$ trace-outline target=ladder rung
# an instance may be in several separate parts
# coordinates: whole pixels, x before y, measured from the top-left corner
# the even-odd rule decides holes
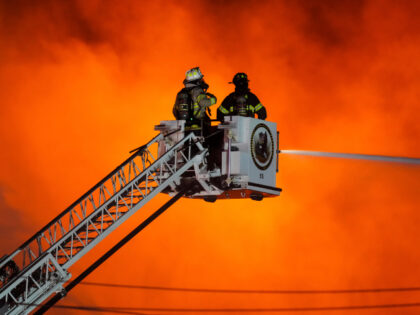
[[[85,240],[89,240],[87,241],[93,240],[99,236],[100,234],[93,235],[93,233],[87,234],[80,234],[80,233],[78,234],[79,238],[83,241],[81,243],[78,239],[74,240],[74,244],[77,244],[82,243],[82,245],[84,244]],[[87,236],[89,237],[86,237]]]
[[[69,246],[65,246],[62,248],[70,250],[71,249],[82,249],[86,246],[71,246],[73,247]]]
[[[79,231],[78,232],[79,237],[81,233],[87,233],[85,232],[91,233],[96,232],[94,233],[98,233],[96,229],[91,229],[85,230],[86,229]],[[100,229],[97,230],[100,232]]]
[[[122,211],[118,212],[118,217],[119,217],[124,214],[128,212],[129,211],[120,212]],[[113,212],[109,214],[113,215],[117,215],[116,214],[115,212]]]
[[[78,234],[81,240],[83,241],[87,240],[90,241],[95,239],[100,235],[96,235],[95,237],[90,237],[80,236],[80,234]],[[73,240],[77,243],[80,241],[77,239]]]
[[[102,221],[93,221],[94,224],[109,223],[113,223],[116,221],[112,220],[104,220]]]

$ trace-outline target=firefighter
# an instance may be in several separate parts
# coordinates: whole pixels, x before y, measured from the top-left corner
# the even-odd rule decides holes
[[[217,111],[217,119],[223,122],[224,120],[224,116],[240,116],[255,117],[256,113],[258,118],[265,120],[267,116],[266,110],[259,100],[256,95],[251,92],[248,86],[249,79],[245,73],[236,73],[231,83],[235,84],[235,91],[227,96],[219,107]]]
[[[173,109],[173,114],[177,120],[186,120],[185,129],[187,131],[193,131],[201,133],[206,133],[206,129],[210,128],[210,106],[216,104],[217,98],[212,94],[207,92],[209,85],[204,81],[203,76],[198,66],[191,69],[186,72],[186,77],[183,83],[185,87],[177,94],[175,103]]]

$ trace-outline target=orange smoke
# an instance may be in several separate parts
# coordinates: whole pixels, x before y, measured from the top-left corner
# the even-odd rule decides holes
[[[41,3],[30,1],[3,1],[0,5],[0,176],[1,251],[9,253],[127,157],[128,151],[144,143],[154,135],[153,126],[161,120],[172,119],[172,105],[188,67],[200,66],[219,104],[232,88],[228,83],[237,71],[248,73],[251,88],[267,108],[269,120],[278,123],[282,148],[334,151],[419,157],[420,41],[420,4],[412,1],[218,1],[138,2],[85,1],[61,2],[49,0]],[[92,275],[88,281],[186,287],[246,289],[331,289],[419,286],[419,243],[420,172],[419,168],[367,162],[298,157],[281,157],[278,185],[284,189],[282,196],[259,203],[248,201],[222,201],[211,204],[183,199]],[[419,293],[398,293],[338,295],[241,295],[122,290],[80,286],[69,294],[62,304],[159,307],[238,308],[306,307],[419,302]],[[139,215],[125,225],[71,271],[74,275],[138,223]],[[365,310],[365,314],[399,314],[401,309],[391,310]],[[160,196],[147,209],[152,210],[166,200],[167,196]],[[406,308],[404,314],[416,314],[419,310]]]

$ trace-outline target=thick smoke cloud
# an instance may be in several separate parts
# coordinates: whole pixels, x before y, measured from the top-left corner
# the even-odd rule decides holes
[[[153,125],[171,117],[171,109],[176,92],[181,88],[184,73],[190,67],[201,66],[212,93],[221,101],[233,88],[227,82],[240,70],[249,74],[251,88],[268,108],[268,119],[278,123],[282,148],[419,157],[420,41],[420,4],[412,1],[179,1],[175,3],[127,1],[0,1],[0,185],[7,188],[7,201],[1,213],[2,250],[13,250],[2,239],[12,234],[13,244],[19,244],[83,193],[125,158],[129,150],[142,144],[155,135]],[[282,197],[257,203],[246,201],[222,201],[211,205],[184,199],[88,279],[104,282],[195,287],[259,289],[313,289],[418,286],[418,242],[419,171],[416,167],[394,166],[364,162],[284,156],[280,160],[278,183],[284,190]],[[416,302],[419,294],[283,296],[209,295],[99,289],[81,286],[74,291],[74,300],[81,304],[107,305],[189,307],[291,307]],[[93,254],[85,258],[70,271],[75,275],[98,254],[138,222],[134,218]],[[22,235],[17,232],[23,214],[29,223]],[[365,314],[398,314],[401,310],[372,311]],[[160,197],[148,209],[155,209],[166,197]],[[405,313],[416,314],[418,309],[404,309]]]

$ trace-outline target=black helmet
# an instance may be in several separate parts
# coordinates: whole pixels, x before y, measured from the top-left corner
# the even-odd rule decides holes
[[[234,77],[233,78],[232,82],[228,82],[231,83],[232,83],[236,85],[241,81],[245,81],[249,82],[248,78],[246,73],[236,73]]]
[[[246,73],[236,73],[234,77],[233,78],[232,82],[228,82],[231,83],[233,83],[238,90],[247,90],[248,88],[248,83],[249,81]]]

